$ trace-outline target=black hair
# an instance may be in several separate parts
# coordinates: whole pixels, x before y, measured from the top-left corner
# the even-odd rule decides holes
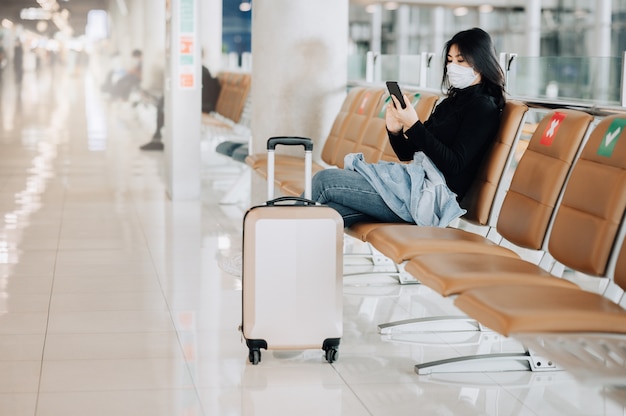
[[[480,28],[473,28],[464,31],[458,32],[445,44],[443,56],[443,66],[442,89],[447,90],[449,95],[454,95],[456,91],[450,84],[447,75],[447,56],[452,45],[456,45],[459,52],[468,63],[477,72],[481,74],[481,82],[485,87],[489,95],[493,96],[499,108],[503,108],[505,101],[505,91],[504,87],[505,79],[504,74],[498,60],[495,49],[489,34]]]

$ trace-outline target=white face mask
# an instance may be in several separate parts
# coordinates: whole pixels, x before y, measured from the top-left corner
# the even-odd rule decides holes
[[[448,63],[447,66],[447,73],[448,79],[452,87],[459,89],[465,88],[473,84],[476,79],[478,78],[478,74],[474,72],[473,67],[467,67],[452,63]]]

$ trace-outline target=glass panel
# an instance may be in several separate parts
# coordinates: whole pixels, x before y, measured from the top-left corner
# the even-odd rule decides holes
[[[404,84],[419,85],[420,81],[420,72],[421,56],[417,55],[379,55],[380,67],[380,78],[376,81],[397,80]]]
[[[362,82],[366,80],[366,55],[348,55],[348,73],[347,77],[350,82]]]
[[[514,61],[507,75],[507,91],[511,96],[522,99],[579,101],[584,102],[592,102],[597,105],[619,105],[622,67],[622,58],[610,57],[521,57],[517,56]],[[376,60],[373,83],[396,79],[399,83],[439,91],[441,87],[442,62],[435,54],[431,60],[429,66],[422,71],[422,55],[379,55]],[[365,82],[366,60],[364,56],[351,56],[349,60],[349,70],[348,79],[352,82]],[[426,76],[424,80],[420,80],[420,74]]]
[[[526,98],[555,99],[581,101],[591,101],[600,105],[612,105],[619,104],[620,94],[622,59],[609,57],[605,58],[597,57],[592,58],[584,57],[517,57],[508,75],[507,90],[512,96]]]

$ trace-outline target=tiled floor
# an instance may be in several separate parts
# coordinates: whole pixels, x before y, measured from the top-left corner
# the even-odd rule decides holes
[[[390,277],[349,277],[344,280],[344,331],[338,362],[326,364],[320,351],[263,352],[263,361],[256,367],[247,362],[247,349],[237,329],[241,319],[241,279],[220,269],[240,248],[242,215],[247,205],[221,205],[217,203],[233,184],[241,167],[210,153],[215,143],[207,138],[203,144],[203,190],[201,202],[174,203],[166,197],[163,182],[162,152],[142,152],[137,148],[150,137],[152,127],[127,106],[107,103],[90,77],[71,77],[59,68],[55,73],[27,74],[20,92],[13,86],[10,71],[3,75],[0,109],[0,416],[131,416],[342,415],[352,416],[425,415],[625,415],[626,393],[577,383],[566,372],[492,372],[415,374],[414,364],[478,352],[519,351],[519,346],[487,332],[415,333],[390,339],[379,334],[377,324],[393,320],[455,312],[450,302],[419,286],[399,286]],[[361,262],[346,258],[346,269],[359,269]],[[363,249],[347,239],[347,248]]]

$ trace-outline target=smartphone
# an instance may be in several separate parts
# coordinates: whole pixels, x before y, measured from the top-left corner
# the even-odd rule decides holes
[[[406,108],[406,104],[402,93],[397,82],[395,81],[387,81],[386,83],[388,90],[390,94],[395,96],[401,104],[402,109]],[[395,107],[395,103],[394,101],[394,105]]]

